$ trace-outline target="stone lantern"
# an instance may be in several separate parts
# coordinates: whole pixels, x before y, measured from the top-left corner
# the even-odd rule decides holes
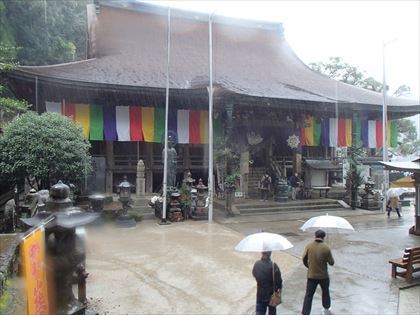
[[[200,177],[198,185],[196,186],[197,196],[195,200],[195,208],[193,209],[191,217],[196,220],[203,220],[208,218],[208,208],[206,205],[206,200],[208,187],[204,185],[202,180]]]
[[[122,204],[123,209],[116,222],[119,227],[132,227],[136,226],[136,221],[128,214],[128,210],[130,207],[129,202],[130,204],[131,198],[131,189],[135,186],[128,182],[126,176],[124,176],[124,178],[122,182],[117,186],[118,188],[117,192],[118,192],[119,197],[118,201],[119,200]]]
[[[86,280],[84,240],[76,234],[76,228],[90,223],[94,221],[98,218],[98,214],[84,212],[81,208],[74,207],[69,197],[70,188],[60,181],[50,189],[50,196],[46,203],[46,207],[32,217],[27,219],[21,219],[26,225],[32,227],[44,225],[46,241],[47,264],[47,268],[52,271],[52,278],[54,290],[54,303],[55,307],[54,314],[62,315],[77,314],[84,314],[86,309]],[[75,298],[72,288],[73,284],[78,284],[78,299]]]

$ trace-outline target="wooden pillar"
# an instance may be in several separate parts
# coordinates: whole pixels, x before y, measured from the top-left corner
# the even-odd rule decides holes
[[[227,140],[228,142],[232,140],[233,119],[233,111],[234,107],[233,104],[226,104],[225,108],[226,110],[227,117],[226,122],[226,134]]]
[[[146,168],[145,177],[145,188],[147,193],[152,193],[153,191],[153,148],[153,143],[147,142],[146,145],[146,151],[145,170]]]
[[[185,145],[183,145],[183,167],[184,169],[182,170],[183,172],[188,169],[189,171],[191,167],[190,150],[190,145],[188,144]]]
[[[303,174],[302,173],[302,154],[297,152],[294,152],[293,157],[293,173]]]
[[[244,197],[247,198],[248,196],[248,184],[249,164],[249,150],[247,147],[246,150],[242,151],[240,155],[240,177],[241,193],[242,191]]]
[[[113,189],[113,178],[114,158],[113,141],[105,141],[106,149],[106,169],[105,186],[106,193],[112,193]]]
[[[415,173],[414,176],[415,184],[414,182],[415,188],[415,205],[414,214],[415,212],[414,219],[414,226],[409,230],[410,234],[420,235],[420,173]]]
[[[271,163],[273,155],[273,137],[274,136],[270,135],[268,143],[267,152],[265,163],[265,167],[268,168],[271,166]]]

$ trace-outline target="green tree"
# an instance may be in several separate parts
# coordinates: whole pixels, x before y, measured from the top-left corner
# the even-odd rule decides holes
[[[399,145],[398,148],[399,152],[403,155],[409,155],[418,153],[420,150],[420,140],[418,140],[418,136],[417,129],[414,122],[408,119],[398,119],[397,122],[398,134],[400,135],[398,141]]]
[[[28,109],[29,105],[26,101],[20,101],[15,99],[12,94],[7,88],[4,80],[0,80],[0,128],[14,117],[20,113],[24,112]],[[3,78],[2,74],[13,70],[15,67],[14,57],[16,56],[16,48],[12,46],[4,45],[0,43],[0,78]]]
[[[341,57],[330,57],[328,62],[315,62],[308,64],[312,69],[331,78],[356,86],[378,92],[382,92],[383,84],[372,77],[366,76],[365,72],[360,70],[357,66],[346,63]],[[411,120],[405,119],[397,120],[398,126],[398,130],[400,137],[398,151],[404,155],[418,153],[420,142],[417,138],[417,133],[415,125]],[[394,92],[394,96],[400,97],[401,96],[407,96],[411,91],[410,87],[406,85],[402,85]],[[389,88],[387,85],[387,91]]]
[[[0,138],[0,179],[9,182],[20,182],[25,179],[32,186],[38,189],[49,188],[51,182],[61,179],[65,181],[75,183],[82,179],[91,169],[91,158],[89,152],[90,144],[83,139],[81,127],[76,125],[69,119],[56,113],[46,113],[39,115],[31,111],[19,116],[5,126],[3,134]]]
[[[328,76],[329,77],[345,83],[371,90],[378,92],[381,92],[383,87],[382,82],[378,81],[370,76],[366,76],[366,73],[364,71],[360,70],[358,66],[352,65],[346,62],[340,57],[330,57],[327,62],[315,62],[308,64],[313,70]]]
[[[411,92],[411,88],[405,84],[398,87],[398,89],[392,94],[397,97],[406,96],[410,94]]]
[[[93,2],[90,0],[58,0],[50,1],[30,0],[10,1],[0,0],[0,23],[8,28],[2,32],[5,34],[1,38],[9,38],[11,43],[20,47],[17,56],[18,61],[24,65],[39,65],[61,63],[84,59],[86,58],[86,34],[87,30],[86,17],[86,4]],[[3,4],[3,10],[1,4]]]

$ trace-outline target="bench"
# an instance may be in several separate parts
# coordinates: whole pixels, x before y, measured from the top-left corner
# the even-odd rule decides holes
[[[411,283],[413,279],[413,273],[420,271],[420,245],[419,247],[405,248],[402,258],[394,259],[388,261],[392,264],[392,278],[396,278],[397,276],[405,278],[408,283]],[[398,271],[397,268],[403,269],[403,271]]]

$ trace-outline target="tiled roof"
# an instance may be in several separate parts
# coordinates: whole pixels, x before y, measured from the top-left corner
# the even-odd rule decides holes
[[[281,23],[276,27],[271,23],[261,25],[257,22],[245,25],[230,19],[215,17],[212,25],[213,37],[213,80],[214,84],[230,92],[251,96],[325,103],[339,103],[382,106],[382,94],[335,81],[310,69],[295,54],[285,39]],[[150,6],[136,5],[135,9],[110,6],[101,6],[96,29],[96,58],[73,63],[36,67],[19,67],[17,71],[45,77],[82,82],[140,87],[165,88],[166,80],[167,46],[167,22],[166,9],[158,9],[150,10]],[[209,63],[209,25],[206,16],[183,12],[183,14],[175,14],[171,19],[170,88],[185,90],[206,86],[208,81]],[[389,97],[387,102],[389,106],[402,106],[410,111],[420,112],[420,101]]]

